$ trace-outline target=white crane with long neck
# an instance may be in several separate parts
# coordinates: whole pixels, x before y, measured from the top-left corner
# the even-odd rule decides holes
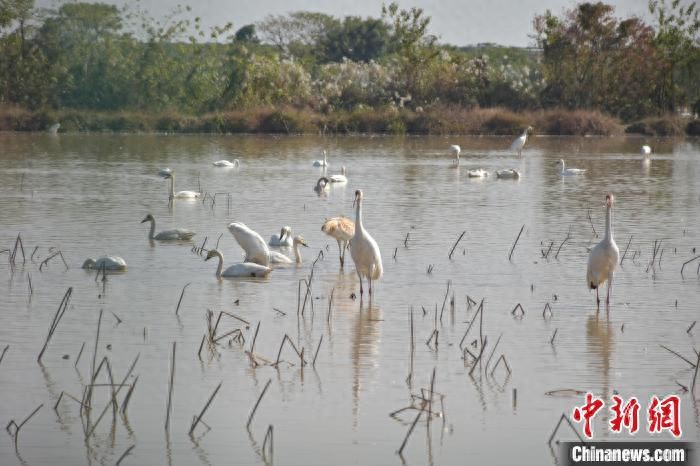
[[[362,217],[362,204],[363,194],[361,190],[357,190],[355,194],[356,218],[354,235],[351,241],[351,254],[360,282],[360,294],[363,295],[362,277],[363,275],[368,279],[369,285],[369,294],[372,295],[372,280],[378,280],[382,275],[383,271],[381,255],[379,248],[375,240],[363,226]]]
[[[619,260],[619,249],[614,240],[613,229],[613,217],[612,210],[614,202],[614,197],[612,193],[607,193],[605,203],[606,209],[605,236],[589,253],[587,273],[587,284],[590,289],[596,289],[596,300],[598,308],[600,301],[598,288],[607,281],[607,290],[606,305],[610,305],[610,298],[614,273]]]

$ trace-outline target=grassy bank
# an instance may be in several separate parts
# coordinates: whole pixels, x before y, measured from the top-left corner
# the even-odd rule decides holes
[[[652,118],[626,125],[615,118],[597,111],[574,111],[558,109],[516,112],[501,108],[434,107],[427,109],[404,109],[393,107],[370,108],[362,107],[349,111],[342,110],[323,113],[290,107],[280,108],[259,108],[199,115],[188,115],[173,113],[159,113],[119,112],[107,113],[78,110],[53,110],[31,111],[14,107],[0,109],[0,131],[43,131],[56,122],[61,122],[61,132],[164,132],[187,133],[252,133],[313,134],[321,132],[343,134],[367,133],[388,134],[425,134],[510,135],[519,133],[526,125],[534,126],[536,134],[561,135],[595,135],[606,136],[627,133],[664,136],[684,135],[700,135],[700,122],[671,115]]]

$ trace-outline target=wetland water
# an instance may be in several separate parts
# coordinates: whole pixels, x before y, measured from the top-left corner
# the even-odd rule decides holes
[[[136,446],[121,464],[265,464],[260,452],[268,425],[273,425],[275,465],[402,464],[397,452],[417,412],[408,410],[395,419],[388,414],[410,404],[410,395],[430,386],[431,371],[436,368],[435,391],[444,394],[444,416],[416,426],[403,453],[407,464],[553,464],[547,441],[560,415],[583,403],[582,395],[548,396],[545,392],[561,389],[590,390],[608,403],[593,424],[595,438],[610,439],[608,406],[612,392],[639,397],[643,411],[650,396],[682,392],[677,382],[690,387],[694,368],[658,346],[664,344],[694,361],[700,327],[685,331],[699,317],[700,289],[697,261],[679,271],[700,244],[700,141],[533,137],[519,160],[507,150],[511,138],[354,137],[350,138],[146,135],[0,134],[0,250],[12,247],[19,232],[28,257],[38,245],[34,259],[10,269],[7,252],[0,255],[0,346],[11,345],[0,365],[0,421],[22,420],[42,402],[45,406],[21,429],[17,456],[10,435],[0,435],[1,464],[114,464],[128,447]],[[207,247],[218,239],[228,265],[240,260],[241,250],[225,227],[232,221],[244,222],[267,239],[287,224],[307,239],[303,266],[275,269],[267,280],[216,280],[216,264],[190,251],[208,237]],[[141,355],[133,373],[139,377],[125,418],[108,413],[86,443],[77,402],[64,397],[55,412],[53,408],[62,390],[80,399],[91,369],[99,309],[104,309],[97,358],[108,357],[118,383],[137,354]],[[324,218],[343,214],[354,219],[353,192],[364,191],[364,223],[381,248],[385,270],[370,304],[349,298],[360,289],[349,252],[340,272],[336,242],[320,230]],[[605,192],[615,192],[614,231],[621,255],[633,234],[623,267],[616,274],[611,312],[596,315],[594,294],[585,288],[587,247],[597,242],[587,215],[602,237]],[[464,363],[459,343],[478,306],[468,308],[467,296],[484,303],[483,332],[491,343],[503,334],[493,361],[503,353],[513,373],[508,377],[500,366],[493,377]],[[206,348],[196,357],[206,326],[206,310],[231,312],[251,322],[250,329],[229,318],[222,319],[217,335],[241,327],[246,346],[221,340],[216,356]],[[285,332],[309,355],[324,335],[315,366],[300,369],[297,356],[287,347],[281,358],[295,364],[252,368],[247,355],[257,323],[261,322],[254,353],[274,362]],[[180,226],[197,231],[193,244],[149,244],[147,224],[139,223],[148,212],[156,217],[158,231]],[[168,208],[168,183],[156,175],[166,165],[176,172],[175,190],[196,189],[233,196],[218,196],[216,204],[177,200]],[[125,257],[129,271],[110,275],[104,285],[80,267],[85,258],[108,254]],[[345,165],[349,182],[320,198],[312,189],[322,171],[310,165],[328,149],[331,175]],[[321,248],[325,255],[315,266],[313,282],[314,310],[297,319],[297,289]],[[699,440],[698,411],[688,394],[680,394],[683,440]],[[69,286],[75,290],[40,365],[35,362],[59,303]],[[468,179],[468,168],[517,168],[522,174],[521,180]],[[178,342],[169,436],[164,431],[171,345]],[[435,327],[435,308],[441,311],[448,279],[455,302],[453,313],[448,299],[439,329],[437,348],[425,344]],[[189,425],[220,381],[222,387],[201,424],[190,438]],[[406,384],[410,368],[409,309],[414,308],[415,338],[412,386]],[[589,170],[583,177],[561,177],[556,162],[562,157],[570,166]],[[109,388],[95,387],[93,421],[109,400]],[[447,148],[454,143],[462,145],[462,168],[452,170]],[[272,382],[247,432],[246,420],[269,378]],[[638,148],[647,142],[655,149],[650,166],[642,165]],[[240,170],[216,169],[211,161],[240,158]],[[51,254],[48,247],[60,248],[70,268],[55,257],[39,271],[39,263]],[[647,272],[655,240],[661,240],[660,257]],[[523,224],[525,228],[509,262],[508,253]],[[518,302],[526,311],[521,319],[510,314]],[[448,260],[450,248],[464,229],[466,234]],[[643,417],[638,439],[649,438]],[[175,317],[181,288],[190,283]],[[570,237],[555,259],[553,255],[569,231]],[[331,315],[327,318],[328,298],[335,289]],[[84,341],[85,348],[76,369],[73,364]],[[574,438],[568,429],[560,430],[562,440]],[[541,316],[547,302],[554,316]],[[29,274],[34,292],[28,300]],[[555,242],[547,258],[541,253]]]

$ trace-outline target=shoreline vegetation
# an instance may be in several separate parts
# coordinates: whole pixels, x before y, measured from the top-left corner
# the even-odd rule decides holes
[[[121,111],[117,112],[103,112],[84,110],[46,110],[32,111],[18,107],[0,108],[0,131],[29,132],[47,131],[54,123],[60,123],[60,132],[181,133],[242,134],[248,133],[269,134],[365,134],[406,135],[519,135],[524,127],[533,126],[536,134],[570,136],[612,136],[626,134],[667,137],[688,136],[700,136],[700,120],[671,114],[649,117],[629,124],[596,110],[579,110],[553,109],[516,112],[503,108],[483,108],[437,107],[424,110],[387,106],[380,108],[360,108],[323,113],[309,109],[264,107],[234,111],[208,113],[201,115],[189,115],[173,112],[151,113]]]
[[[154,18],[137,3],[120,6],[97,2],[66,1],[49,8],[39,8],[33,0],[5,0],[0,2],[0,131],[43,131],[60,122],[60,132],[270,133],[275,134],[429,134],[514,135],[531,125],[538,135],[592,135],[641,134],[651,136],[700,136],[700,10],[692,0],[649,0],[650,22],[635,16],[620,17],[613,6],[600,1],[582,1],[561,12],[532,11],[531,47],[512,47],[489,43],[461,46],[442,43],[430,30],[431,18],[420,8],[402,8],[395,2],[382,5],[380,17],[334,16],[307,10],[269,16],[253,24],[206,27],[190,6],[178,6],[166,17]]]

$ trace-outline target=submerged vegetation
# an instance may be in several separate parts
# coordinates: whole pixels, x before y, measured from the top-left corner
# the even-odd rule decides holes
[[[637,18],[617,18],[612,7],[603,3],[581,3],[559,17],[548,11],[533,18],[535,47],[526,49],[485,44],[461,48],[442,44],[429,31],[430,20],[420,8],[400,9],[396,3],[383,6],[381,18],[336,17],[305,11],[269,17],[236,30],[231,23],[206,31],[189,8],[180,8],[159,21],[136,9],[97,3],[66,3],[53,10],[35,8],[33,0],[10,0],[0,3],[0,130],[40,130],[59,120],[62,130],[253,132],[336,132],[513,134],[530,123],[542,134],[611,134],[626,131],[666,135],[697,131],[697,122],[688,117],[700,109],[700,89],[697,84],[700,67],[700,22],[694,2],[686,5],[677,0],[652,0],[648,6],[656,21],[652,26]]]

